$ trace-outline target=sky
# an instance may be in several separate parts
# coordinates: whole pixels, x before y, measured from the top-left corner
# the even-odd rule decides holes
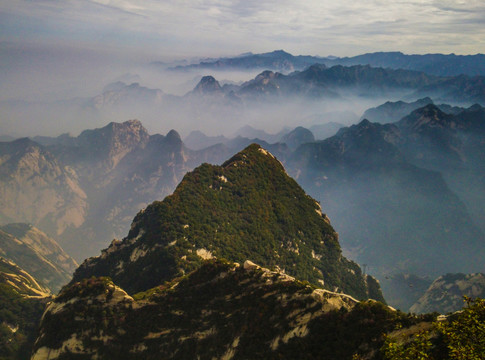
[[[428,0],[394,1],[372,0],[361,1],[335,0],[210,0],[145,0],[141,1],[123,0],[0,0],[0,43],[19,46],[72,47],[102,51],[108,51],[158,57],[169,60],[183,57],[234,55],[250,51],[255,53],[283,49],[293,54],[350,56],[373,51],[401,51],[408,54],[437,53],[475,54],[485,52],[485,0]]]

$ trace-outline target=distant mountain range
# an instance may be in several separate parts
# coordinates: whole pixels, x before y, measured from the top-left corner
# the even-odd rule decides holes
[[[385,103],[376,107],[368,109],[364,112],[360,119],[361,120],[366,119],[372,122],[377,122],[382,124],[396,122],[408,115],[413,111],[423,107],[429,104],[434,104],[432,99],[428,97],[420,99],[413,102],[408,102],[400,101],[394,102],[388,101]],[[456,115],[467,109],[457,106],[451,106],[447,104],[435,104],[443,113]]]
[[[444,75],[425,72],[410,68],[378,67],[366,64],[351,65],[312,63],[300,70],[284,73],[265,68],[256,76],[244,82],[219,82],[215,70],[203,70],[199,83],[183,95],[171,95],[163,82],[159,86],[117,81],[108,85],[99,93],[89,97],[51,102],[4,101],[0,103],[5,114],[5,121],[0,124],[0,130],[7,134],[14,134],[19,123],[28,123],[40,132],[44,128],[61,128],[64,132],[73,131],[73,126],[66,125],[74,123],[74,132],[90,127],[97,127],[113,119],[142,118],[149,128],[159,128],[161,123],[170,123],[179,130],[187,133],[193,130],[193,121],[203,124],[201,130],[205,131],[216,128],[228,135],[246,124],[256,124],[261,121],[268,125],[278,121],[295,126],[303,124],[309,127],[312,118],[327,117],[327,121],[351,124],[357,116],[352,116],[355,107],[362,103],[374,104],[382,101],[400,99],[411,102],[428,97],[436,104],[449,104],[456,106],[468,107],[475,103],[485,106],[485,79],[484,75],[456,74]],[[64,123],[54,121],[60,113],[64,114]],[[338,117],[330,115],[340,113]]]
[[[369,99],[393,96],[413,102],[424,98],[437,103],[449,103],[469,106],[476,102],[485,106],[485,77],[464,75],[448,76],[440,76],[414,70],[373,67],[369,65],[335,65],[328,67],[323,64],[312,64],[302,70],[286,74],[265,70],[254,78],[238,85],[230,84],[221,85],[215,77],[210,75],[203,76],[197,85],[183,97],[167,94],[158,89],[147,88],[137,83],[130,84],[119,82],[108,85],[101,94],[85,100],[81,108],[93,116],[120,114],[127,116],[140,116],[151,117],[161,112],[167,116],[173,114],[183,118],[200,119],[204,121],[219,117],[236,118],[243,118],[253,111],[263,111],[265,107],[274,106],[277,113],[282,101],[296,104],[295,109],[302,108],[301,120],[306,119],[312,114],[304,114],[305,107],[297,102],[304,100],[311,102],[326,100],[346,100],[354,98]],[[401,113],[402,117],[411,111],[411,107],[403,107]]]
[[[467,75],[445,76],[431,75],[427,73],[409,69],[374,67],[367,65],[353,65],[349,66],[337,65],[330,67],[320,64],[314,64],[302,70],[285,75],[281,73],[265,70],[254,78],[238,86],[222,86],[211,76],[205,76],[196,87],[195,93],[207,95],[211,94],[226,95],[228,99],[243,101],[262,101],[277,97],[286,97],[293,96],[311,99],[329,98],[334,99],[351,95],[365,97],[382,96],[390,92],[400,93],[404,96],[417,99],[428,96],[437,101],[448,101],[468,103],[479,102],[483,104],[485,100],[485,76],[479,76],[472,77]],[[213,86],[217,87],[217,91],[207,90]],[[210,82],[210,86],[204,82]]]
[[[439,76],[456,76],[462,74],[472,76],[485,76],[485,55],[481,54],[471,55],[439,54],[409,55],[398,52],[383,52],[369,53],[351,57],[326,57],[293,55],[282,50],[278,50],[269,53],[255,54],[250,53],[230,58],[221,58],[203,61],[196,64],[174,66],[171,70],[190,70],[194,69],[213,70],[247,70],[254,69],[269,70],[288,73],[297,70],[302,70],[313,64],[323,64],[329,67],[336,65],[352,66],[357,65],[369,65],[373,67],[413,70]]]

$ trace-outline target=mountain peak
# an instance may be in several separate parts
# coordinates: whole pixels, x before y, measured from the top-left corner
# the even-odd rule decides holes
[[[431,103],[426,105],[425,106],[415,110],[409,115],[405,117],[398,122],[398,126],[405,128],[411,128],[415,130],[422,129],[426,127],[448,127],[452,126],[451,124],[453,116],[445,113],[441,110],[435,105]]]
[[[219,92],[221,91],[221,87],[219,83],[214,77],[209,75],[210,76],[204,76],[199,82],[194,89],[195,94],[196,93],[203,94],[208,94],[212,93]]]
[[[265,85],[271,80],[277,78],[279,74],[279,73],[271,71],[272,70],[265,70],[259,74],[252,80],[248,83],[262,83]]]
[[[176,130],[173,129],[169,131],[166,136],[166,140],[173,143],[177,143],[182,142],[180,135]]]
[[[314,64],[310,66],[309,66],[307,70],[305,71],[314,72],[319,72],[323,71],[327,69],[327,66],[324,64]]]
[[[292,57],[293,55],[287,52],[282,49],[278,50],[275,50],[272,52],[268,54],[273,55],[288,57]]]
[[[86,148],[89,160],[93,157],[106,157],[111,167],[116,166],[124,156],[138,146],[147,142],[149,138],[148,132],[139,120],[133,119],[122,123],[112,122],[102,128],[87,130],[84,131],[78,136],[77,141],[80,146]]]
[[[306,194],[303,190],[286,172],[282,164],[270,153],[257,144],[252,144],[232,157],[221,166],[203,164],[187,174],[173,193],[162,201],[154,202],[136,216],[128,236],[121,242],[114,243],[98,257],[87,260],[76,272],[73,281],[93,276],[107,276],[131,293],[146,290],[178,275],[182,275],[200,267],[204,259],[221,258],[241,263],[250,258],[265,267],[278,267],[290,275],[334,291],[338,289],[358,298],[367,298],[366,282],[358,265],[342,257],[338,237],[318,203]],[[375,298],[381,295],[371,294]]]
[[[359,127],[368,127],[372,125],[372,124],[369,120],[365,118],[361,122],[356,125]]]
[[[417,113],[425,115],[437,115],[446,114],[440,110],[435,104],[431,103],[430,103],[414,111],[414,113]]]
[[[235,167],[240,166],[252,166],[259,163],[269,161],[275,164],[279,164],[276,166],[283,168],[280,162],[270,152],[266,150],[257,143],[253,143],[244,149],[222,164],[222,167],[227,168],[233,166]]]
[[[312,142],[316,141],[315,140],[314,134],[309,130],[301,126],[300,126],[286,134],[281,138],[281,141],[287,144],[290,148],[295,149],[302,144]]]

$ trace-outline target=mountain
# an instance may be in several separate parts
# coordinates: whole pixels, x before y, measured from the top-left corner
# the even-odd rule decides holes
[[[438,277],[429,287],[426,291],[410,309],[414,313],[424,313],[434,311],[444,314],[460,310],[464,304],[464,296],[472,298],[485,298],[485,274],[481,273],[465,274],[460,273],[456,274],[448,274]]]
[[[78,264],[65,253],[55,241],[39,230],[26,224],[10,224],[0,228],[0,256],[7,260],[12,261],[33,276],[36,281],[42,287],[43,291],[47,288],[53,293],[57,291],[70,280],[73,270]]]
[[[339,57],[295,56],[280,49],[269,53],[259,54],[247,54],[243,56],[228,58],[222,58],[205,61],[196,64],[176,66],[172,69],[179,70],[200,69],[225,70],[261,69],[284,72],[290,72],[296,70],[302,70],[313,64],[324,64],[330,67],[336,65],[352,66],[357,65],[368,65],[376,67],[419,71],[438,76],[456,76],[462,74],[472,76],[485,75],[485,55],[481,54],[471,55],[439,54],[410,55],[399,52],[383,52],[369,53],[351,57]]]
[[[1,223],[18,222],[29,222],[45,230],[51,234],[61,235],[66,229],[79,227],[85,218],[87,209],[86,194],[81,187],[77,174],[73,168],[65,165],[48,149],[26,138],[22,138],[12,142],[0,143],[0,219]]]
[[[139,83],[126,84],[122,82],[116,82],[105,87],[102,94],[96,96],[89,101],[86,106],[96,109],[101,109],[115,106],[126,107],[134,105],[140,105],[140,103],[149,104],[158,104],[162,102],[165,93],[159,89],[150,89],[140,85]]]
[[[479,103],[484,105],[485,93],[485,76],[472,76],[461,75],[448,78],[445,77],[434,83],[431,83],[416,90],[410,97],[423,97],[427,96],[431,97],[438,102],[451,102],[455,104],[466,104],[470,105],[474,103]]]
[[[149,135],[147,131],[139,120],[131,120],[121,123],[112,122],[102,128],[86,130],[73,140],[72,148],[62,148],[59,150],[66,153],[64,160],[74,164],[79,168],[87,164],[95,169],[100,168],[102,174],[92,174],[89,180],[97,180],[92,176],[102,176],[114,168],[121,160],[125,156],[136,148],[143,145],[148,141]]]
[[[289,147],[284,142],[277,142],[280,134],[286,134],[286,129],[276,134],[269,134],[262,130],[256,129],[248,125],[238,130],[235,134],[233,138],[228,138],[224,136],[208,136],[199,131],[193,131],[184,139],[184,143],[189,148],[197,151],[196,157],[201,163],[205,162],[209,162],[217,164],[221,163],[233,154],[242,150],[253,143],[257,143],[267,149],[276,156],[281,159],[285,159],[290,151]]]
[[[226,158],[233,154],[242,150],[255,142],[269,151],[283,161],[287,157],[290,152],[289,148],[286,144],[279,142],[272,144],[258,138],[248,138],[239,136],[226,142],[225,145],[230,149],[230,153]]]
[[[40,297],[45,297],[50,295],[50,290],[47,288],[41,285],[28,273],[19,267],[13,262],[1,257],[0,258],[0,284],[8,285],[9,289],[21,296]]]
[[[203,132],[199,131],[191,131],[188,136],[183,139],[184,144],[189,148],[195,150],[200,150],[217,144],[224,143],[228,140],[225,136],[221,135],[217,136],[206,136]]]
[[[391,123],[396,122],[408,115],[413,111],[424,106],[428,104],[432,104],[433,102],[431,98],[428,97],[409,103],[401,101],[395,102],[389,101],[377,107],[368,109],[362,114],[361,120],[366,119],[372,122],[377,122],[382,124],[387,123]]]
[[[283,98],[294,101],[298,99],[315,100],[330,99],[335,100],[357,97],[368,98],[393,96],[414,100],[428,97],[438,102],[470,105],[474,103],[485,104],[485,76],[474,76],[460,75],[447,77],[431,75],[426,73],[412,70],[384,68],[367,65],[355,65],[349,66],[337,65],[330,67],[320,64],[314,64],[303,70],[293,72],[287,75],[269,70],[263,71],[253,79],[245,82],[238,86],[222,87],[222,92],[226,92],[224,106],[231,104],[227,100],[229,96],[237,99],[237,105],[241,108],[264,104],[268,106]],[[204,78],[211,79],[211,83],[218,83],[211,75]],[[221,96],[217,96],[213,99],[221,104]],[[188,94],[196,94],[201,92],[195,89]]]
[[[342,124],[334,122],[327,122],[329,123],[317,124],[313,125],[309,127],[309,130],[314,134],[315,138],[315,140],[323,140],[329,137],[333,136],[337,133],[339,129],[340,129],[346,126]]]
[[[375,280],[363,276],[359,267],[342,256],[336,233],[317,202],[308,196],[286,173],[280,162],[260,146],[253,144],[227,161],[222,166],[202,165],[186,175],[173,194],[161,201],[154,202],[136,215],[128,236],[121,241],[115,240],[100,256],[86,260],[75,273],[73,282],[93,276],[108,276],[131,294],[148,289],[174,277],[198,268],[203,260],[215,257],[241,262],[249,258],[263,265],[281,269],[288,274],[335,291],[342,291],[361,299],[370,297],[382,299]]]
[[[472,77],[462,76],[449,78],[430,75],[421,72],[399,69],[377,68],[366,65],[356,65],[347,67],[339,65],[328,68],[320,64],[310,66],[305,70],[285,75],[267,70],[258,75],[254,79],[240,85],[239,89],[233,90],[239,97],[248,101],[271,101],[284,97],[294,97],[310,99],[341,99],[351,96],[370,98],[378,96],[388,96],[392,94],[402,97],[421,98],[428,96],[445,102],[447,101],[471,103],[476,102],[483,103],[485,99],[483,92],[483,77]],[[460,91],[463,92],[457,96]]]
[[[85,220],[80,228],[65,234],[63,246],[79,258],[93,255],[111,239],[120,236],[128,230],[132,218],[137,212],[155,199],[162,198],[171,193],[186,172],[199,163],[194,154],[184,146],[177,131],[171,131],[166,135],[150,135],[138,120],[131,120],[123,123],[111,123],[104,128],[84,131],[75,139],[75,146],[57,148],[57,153],[79,173],[80,181],[86,192],[90,208]],[[89,239],[88,244],[84,239]]]
[[[290,149],[294,150],[295,149],[302,144],[316,141],[315,138],[311,131],[301,126],[294,129],[288,133],[284,135],[281,139],[281,143],[286,143]]]
[[[236,131],[233,135],[235,137],[241,137],[251,139],[260,139],[268,143],[275,143],[279,141],[285,134],[289,132],[289,129],[285,128],[279,132],[275,134],[270,134],[263,130],[257,129],[249,125],[245,125]]]
[[[0,230],[12,235],[23,243],[27,245],[34,250],[40,255],[61,268],[68,274],[72,274],[78,266],[77,262],[68,255],[58,244],[55,240],[49,237],[42,231],[29,224],[23,223],[14,223],[0,226]]]
[[[407,70],[397,70],[358,65],[347,67],[337,65],[330,68],[320,64],[310,66],[304,70],[286,75],[268,70],[263,71],[253,79],[242,84],[237,88],[232,89],[240,98],[259,102],[285,96],[297,96],[312,99],[319,99],[324,97],[333,98],[338,98],[345,93],[351,92],[361,96],[387,95],[390,90],[409,94],[411,89],[418,90],[427,86],[437,85],[449,80],[419,72]]]
[[[388,123],[396,122],[408,115],[413,111],[423,107],[429,104],[434,104],[433,100],[426,96],[425,98],[416,100],[415,102],[408,103],[403,101],[391,102],[389,101],[377,107],[368,109],[364,113],[360,119],[367,119],[373,122]],[[435,105],[443,112],[448,114],[457,115],[466,109],[464,108],[455,106],[451,106],[447,104]]]
[[[406,154],[407,160],[416,165],[442,173],[449,187],[463,200],[475,222],[484,231],[485,212],[481,204],[485,199],[485,188],[483,183],[485,160],[482,155],[485,150],[484,144],[485,132],[485,109],[477,104],[456,114],[446,114],[434,105],[429,105],[416,110],[401,120],[396,124],[405,135],[406,140],[400,145],[402,152]]]
[[[443,163],[451,161],[454,166],[458,166],[462,159],[460,140],[454,135],[457,124],[453,115],[444,113],[437,107],[431,104],[414,111],[410,114],[399,121],[398,125],[400,129],[407,134],[407,138],[405,142],[402,146],[408,157],[412,157],[412,161],[426,167],[430,167],[431,163],[437,169],[441,169],[445,164]]]
[[[409,55],[398,52],[377,52],[375,53],[369,53],[352,57],[337,58],[330,61],[326,64],[338,64],[347,66],[358,65],[369,65],[375,67],[412,70],[419,71],[438,76],[455,76],[463,74],[471,76],[481,75],[485,75],[485,64],[484,66],[485,55],[481,54],[471,55],[439,54]]]
[[[222,161],[234,152],[229,148],[223,151],[210,149],[195,152],[186,148],[177,132],[172,130],[165,136],[157,134],[151,136],[138,119],[120,123],[113,122],[101,128],[85,130],[77,137],[66,135],[48,139],[46,147],[28,139],[22,139],[0,144],[0,217],[1,223],[28,222],[43,229],[57,240],[68,253],[80,260],[97,253],[114,238],[120,237],[128,231],[131,221],[138,211],[156,199],[161,199],[172,192],[185,173],[205,161]]]
[[[237,70],[267,69],[271,70],[289,72],[296,70],[300,70],[310,65],[324,61],[324,59],[312,56],[294,56],[282,50],[277,50],[269,53],[257,54],[251,53],[236,57],[215,59],[208,61],[203,61],[197,64],[185,65],[181,65],[171,68],[172,70],[183,71],[198,69],[211,70]]]
[[[250,358],[279,359],[351,359],[358,355],[367,359],[382,359],[380,349],[384,343],[384,334],[389,333],[399,326],[413,333],[412,325],[422,328],[427,326],[423,319],[397,312],[378,302],[372,301],[359,302],[347,295],[314,288],[283,273],[262,268],[248,260],[241,265],[219,260],[206,262],[196,270],[181,278],[174,279],[147,291],[130,296],[122,289],[106,278],[85,279],[64,289],[48,307],[41,323],[39,336],[34,348],[32,360],[72,357],[114,359],[186,359],[199,358],[246,359]]]
[[[0,358],[8,360],[19,360],[30,359],[31,353],[36,337],[39,323],[46,304],[50,298],[47,296],[50,291],[38,283],[32,276],[12,262],[0,257]]]
[[[343,246],[351,257],[361,264],[367,264],[373,273],[383,277],[402,272],[413,273],[422,277],[427,275],[435,277],[453,268],[457,271],[476,271],[483,266],[483,234],[473,222],[464,204],[450,189],[440,173],[415,166],[408,161],[406,153],[401,150],[408,139],[396,124],[377,124],[364,120],[358,124],[341,130],[334,136],[323,141],[301,145],[288,161],[287,166],[297,179],[312,195],[320,200],[339,232]]]
[[[386,301],[395,308],[405,312],[409,312],[411,308],[428,289],[432,282],[428,277],[423,277],[412,274],[397,273],[392,275],[388,275],[381,277],[380,282],[384,294],[386,294]],[[436,310],[430,310],[431,312]]]
[[[222,93],[222,89],[219,83],[214,77],[210,76],[204,76],[196,86],[193,91],[194,94],[202,95],[206,95],[210,94],[211,95],[219,93]]]

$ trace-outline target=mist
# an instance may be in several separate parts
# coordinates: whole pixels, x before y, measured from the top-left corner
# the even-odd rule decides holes
[[[389,100],[389,96],[362,97],[347,89],[337,98],[308,99],[301,96],[276,97],[262,101],[245,100],[241,103],[230,102],[214,97],[189,95],[203,76],[212,75],[223,86],[238,86],[256,77],[263,69],[255,69],[248,71],[209,71],[205,70],[175,71],[168,69],[177,64],[179,60],[155,53],[141,53],[135,54],[117,49],[101,49],[89,47],[18,45],[2,42],[0,56],[1,64],[0,87],[1,121],[0,134],[16,137],[35,136],[57,136],[66,132],[75,136],[85,129],[102,127],[111,122],[121,122],[131,119],[139,119],[151,133],[166,133],[173,128],[185,136],[193,130],[199,130],[209,135],[220,135],[231,136],[240,128],[247,125],[275,134],[285,127],[308,126],[334,121],[347,125],[354,123],[347,118],[339,119],[339,112],[355,114],[354,121],[368,108]],[[133,93],[119,94],[109,93],[109,86],[120,81],[127,86],[138,84],[137,90],[145,92],[139,96]],[[157,92],[163,93],[156,98],[149,94]],[[401,93],[391,98],[399,100]]]

